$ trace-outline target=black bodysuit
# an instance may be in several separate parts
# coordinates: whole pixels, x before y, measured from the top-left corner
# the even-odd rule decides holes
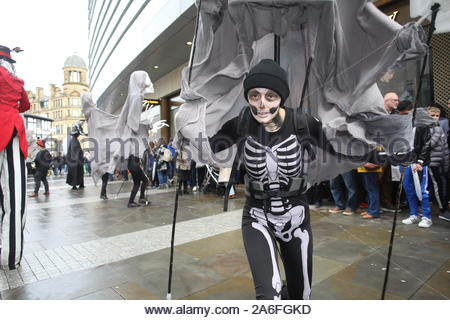
[[[282,284],[276,256],[277,252],[275,241],[280,244],[280,253],[284,266],[286,277],[288,294],[290,299],[309,299],[311,290],[312,268],[312,237],[308,204],[306,194],[300,191],[297,195],[286,197],[271,196],[268,200],[256,199],[251,192],[247,193],[242,222],[242,231],[244,243],[254,282],[257,299],[280,299]],[[303,168],[302,150],[294,124],[294,110],[286,108],[285,122],[277,132],[267,132],[262,125],[253,118],[248,107],[244,135],[243,130],[238,128],[242,122],[239,117],[234,118],[227,122],[216,135],[209,140],[213,151],[217,152],[237,143],[241,154],[241,160],[246,167],[248,181],[256,181],[263,184],[265,190],[273,191],[286,190],[291,179],[301,176]],[[321,132],[321,123],[310,116],[308,121],[311,132]]]

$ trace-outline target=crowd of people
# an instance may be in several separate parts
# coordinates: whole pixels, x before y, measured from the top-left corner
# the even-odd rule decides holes
[[[309,192],[310,204],[315,207],[320,207],[324,198],[328,197],[335,203],[335,207],[329,210],[332,213],[341,213],[345,215],[360,214],[363,219],[370,219],[379,218],[382,212],[394,212],[397,205],[404,209],[409,209],[411,215],[402,221],[403,224],[416,224],[420,227],[427,228],[432,225],[430,210],[430,197],[440,210],[439,218],[450,222],[450,214],[448,208],[448,194],[449,144],[448,139],[449,119],[445,117],[445,109],[437,103],[433,103],[426,107],[425,121],[417,117],[413,128],[414,132],[414,147],[415,161],[409,166],[404,167],[400,165],[392,164],[383,157],[384,152],[380,149],[370,155],[367,163],[360,168],[343,173],[328,181],[313,186]],[[413,109],[412,103],[407,100],[400,101],[397,93],[389,92],[384,97],[385,106],[387,113],[408,115]],[[405,170],[400,197],[398,200],[398,193],[402,170]],[[450,110],[450,98],[447,106]],[[422,218],[418,218],[421,213]]]
[[[450,221],[450,214],[448,208],[448,190],[447,186],[449,163],[448,137],[449,125],[443,106],[435,103],[426,108],[430,118],[424,125],[418,122],[415,131],[414,151],[417,156],[416,163],[406,168],[386,162],[381,148],[371,154],[367,163],[357,169],[343,173],[332,179],[313,186],[308,192],[310,204],[314,207],[321,207],[323,199],[329,198],[336,206],[328,211],[341,214],[346,215],[360,214],[363,219],[379,218],[382,212],[394,212],[396,207],[401,173],[405,168],[402,190],[399,204],[401,208],[409,208],[411,216],[401,222],[405,224],[416,224],[420,227],[430,227],[432,223],[430,212],[430,197],[440,210],[439,218]],[[195,162],[189,158],[185,152],[181,153],[173,144],[173,138],[167,144],[163,137],[149,143],[141,159],[135,159],[135,165],[142,166],[143,175],[141,188],[164,189],[174,185],[174,178],[177,174],[181,182],[180,195],[204,190],[206,167],[197,167]],[[64,153],[48,152],[43,141],[39,139],[38,144],[40,150],[35,159],[31,172],[34,172],[36,187],[30,197],[37,197],[41,182],[45,188],[44,196],[50,194],[46,176],[52,174],[56,176],[68,174],[69,168]],[[396,93],[390,92],[384,96],[386,112],[393,114],[408,114],[412,109],[412,102],[405,100],[400,102]],[[130,170],[116,170],[115,174],[105,174],[100,197],[106,200],[106,187],[107,181],[119,179],[128,180]],[[90,161],[92,156],[87,148],[82,154],[81,173],[91,175]],[[142,191],[139,201],[130,200],[129,207],[135,207],[149,204]],[[414,175],[419,178],[420,194],[415,186]],[[239,183],[239,178],[233,177],[232,182]],[[78,188],[84,188],[84,182],[79,182]],[[423,216],[419,220],[419,212]],[[136,187],[135,194],[140,187]],[[77,184],[72,188],[77,189]]]

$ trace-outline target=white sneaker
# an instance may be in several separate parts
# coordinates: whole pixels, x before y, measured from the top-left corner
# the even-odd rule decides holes
[[[193,187],[192,191],[195,192],[197,191],[197,186]]]
[[[418,216],[414,215],[410,215],[409,218],[402,220],[402,223],[405,224],[409,225],[411,224],[415,224],[419,222],[419,220]]]
[[[354,212],[350,209],[346,209],[341,213],[344,215],[345,215],[349,216],[354,214]]]
[[[430,218],[422,217],[422,219],[418,225],[418,227],[427,228],[429,228],[432,224],[432,222]]]

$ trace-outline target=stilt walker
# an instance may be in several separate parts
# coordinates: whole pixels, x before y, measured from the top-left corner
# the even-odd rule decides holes
[[[81,95],[83,113],[88,123],[88,131],[92,161],[91,166],[92,177],[95,183],[101,180],[103,175],[107,173],[112,174],[117,170],[121,171],[128,170],[132,171],[135,187],[130,196],[129,207],[139,206],[134,201],[134,197],[137,191],[141,186],[140,204],[147,205],[151,203],[145,197],[145,189],[148,179],[139,164],[144,152],[148,146],[148,130],[156,130],[166,125],[163,120],[152,123],[151,119],[140,120],[143,107],[144,94],[154,92],[153,85],[146,71],[134,71],[130,76],[127,98],[119,115],[114,115],[99,109],[93,101],[91,93],[87,92]],[[116,199],[122,188],[123,182],[116,196]],[[102,193],[106,198],[106,190]]]
[[[0,46],[0,198],[2,206],[2,213],[0,223],[0,268],[6,270],[16,269],[20,264],[23,253],[23,233],[25,225],[26,183],[26,177],[25,160],[27,156],[28,148],[24,123],[20,114],[30,109],[30,103],[24,88],[24,81],[17,77],[14,65],[15,61],[11,57],[9,47]],[[12,51],[21,52],[20,48],[16,48]]]

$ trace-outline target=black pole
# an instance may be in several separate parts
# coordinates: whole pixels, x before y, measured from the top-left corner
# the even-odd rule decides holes
[[[402,189],[402,185],[406,168],[403,168],[397,195],[397,200],[396,207],[394,213],[393,221],[390,240],[388,252],[388,253],[385,276],[383,286],[381,300],[384,300],[386,291],[389,273],[390,267],[390,263],[392,252],[395,233],[396,226],[397,214],[400,210],[400,201]]]
[[[429,54],[427,53],[424,57],[421,72],[419,78],[419,82],[418,87],[415,98],[414,105],[412,121],[413,121],[413,126],[415,119],[417,106],[419,102],[420,93],[422,85],[422,81],[424,74]],[[434,33],[435,29],[435,22],[437,14],[439,10],[440,4],[436,3],[431,7],[432,13],[432,15],[429,30],[427,41],[427,43],[428,47],[431,41],[432,34]]]
[[[175,202],[174,209],[173,217],[172,230],[171,239],[170,258],[169,267],[168,286],[168,290],[166,298],[167,300],[171,300],[171,292],[172,278],[173,264],[174,248],[175,230],[177,214],[178,204],[178,199],[181,188],[182,182],[178,174],[177,176],[178,188],[176,188]],[[180,154],[182,154],[182,153],[181,146],[180,150]],[[180,157],[180,161],[182,161],[182,155]],[[176,161],[177,155],[176,155],[174,160]]]
[[[312,57],[309,57],[306,71],[305,75],[305,79],[304,84],[302,89],[302,93],[299,107],[300,111],[302,109],[304,101],[304,99],[308,85],[308,81],[309,77],[311,64],[313,59]]]
[[[274,61],[280,64],[280,37],[278,35],[274,34]]]
[[[189,65],[188,86],[189,85],[190,87],[191,80],[193,63],[195,52],[197,39],[198,29],[199,20],[201,9],[201,0],[199,0],[199,5],[197,13],[195,29],[194,41],[192,45],[192,52]]]
[[[398,192],[397,203],[394,215],[390,241],[389,246],[387,261],[385,277],[383,286],[381,299],[384,300],[388,279],[390,265],[390,261],[392,253],[393,245],[395,235],[397,212],[399,211],[402,186],[404,175],[406,168],[403,168]],[[419,82],[418,89],[416,93],[415,101],[414,105],[412,121],[414,127],[414,122],[421,88],[422,80],[424,73],[428,56],[428,54],[424,57],[422,69],[419,78]],[[430,26],[427,42],[427,46],[430,44],[432,35],[435,29],[435,24],[436,16],[440,6],[437,2],[431,8],[432,12],[432,16]]]
[[[178,198],[179,192],[181,189],[182,180],[181,182],[181,179],[178,183],[178,190],[176,191],[175,202],[173,218],[172,230],[171,241],[170,257],[169,272],[168,286],[168,290],[166,298],[167,300],[171,300],[171,291],[172,279],[173,263],[174,249],[175,229],[177,215],[178,203]]]
[[[171,241],[170,258],[168,286],[168,290],[166,298],[167,300],[171,300],[171,293],[172,277],[173,265],[174,247],[175,231],[178,203],[179,192],[181,191],[181,186],[182,182],[177,174],[178,186],[177,191],[176,189],[175,201],[173,218],[172,229]],[[198,30],[199,19],[201,10],[201,0],[199,0],[199,5],[197,13],[195,30],[193,46],[192,51],[189,68],[188,85],[190,86],[191,82],[192,70],[196,46]],[[180,152],[182,151],[182,145],[181,143]],[[180,161],[182,161],[182,154],[180,157]],[[175,163],[176,161],[176,155],[175,157]]]

